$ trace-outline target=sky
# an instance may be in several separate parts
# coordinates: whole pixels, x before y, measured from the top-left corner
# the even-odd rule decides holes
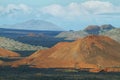
[[[19,23],[33,19],[43,20],[51,22],[57,25],[65,30],[78,30],[83,29],[87,26],[90,25],[95,25],[110,24],[116,27],[120,27],[120,0],[0,0],[0,25],[7,24],[14,24]],[[24,27],[23,28],[24,30]]]

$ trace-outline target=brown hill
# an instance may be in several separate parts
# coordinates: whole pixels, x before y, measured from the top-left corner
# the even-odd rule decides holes
[[[90,25],[83,30],[90,34],[99,34],[100,28],[98,25]]]
[[[36,52],[32,55],[26,58],[19,61],[15,62],[12,63],[12,66],[27,65],[32,66],[30,67],[41,68],[92,68],[96,69],[97,68],[101,69],[109,67],[119,67],[120,65],[120,44],[108,37],[103,36],[99,36],[91,35],[92,36],[88,36],[82,39],[77,40],[73,42],[63,42],[59,43],[53,47],[49,49],[45,50],[41,50]]]
[[[105,24],[100,26],[96,25],[90,25],[84,29],[84,31],[90,34],[93,34],[98,35],[102,32],[105,32],[116,28],[110,24]]]
[[[105,25],[101,25],[100,29],[101,27],[101,30],[106,31],[111,30],[116,28],[110,24],[103,24]]]
[[[6,50],[2,48],[0,48],[0,57],[16,57],[20,56],[20,55],[14,52],[7,50]]]

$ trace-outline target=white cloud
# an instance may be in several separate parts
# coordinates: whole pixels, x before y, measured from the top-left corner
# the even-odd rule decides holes
[[[120,6],[113,5],[113,4],[109,2],[105,2],[96,0],[97,1],[90,0],[92,1],[88,1],[81,3],[70,3],[70,4],[66,6],[58,5],[60,4],[55,4],[44,7],[41,9],[39,10],[44,14],[48,14],[56,17],[69,18],[67,19],[75,18],[85,15],[97,15],[107,13],[113,13],[111,14],[116,13],[120,13]]]
[[[84,18],[85,16],[100,15],[117,15],[115,14],[119,15],[120,13],[120,6],[114,5],[112,3],[104,1],[93,0],[89,0],[87,1],[86,1],[82,3],[77,3],[73,2],[65,6],[57,4],[53,4],[48,6],[46,6],[42,8],[41,7],[38,11],[38,8],[34,8],[34,9],[24,4],[9,4],[6,6],[0,6],[0,16],[18,16],[18,18],[20,14],[21,15],[23,16],[27,14],[27,16],[40,17],[44,15],[45,16],[49,16],[61,18],[63,19],[63,18],[68,20],[68,19],[72,20],[78,18]],[[29,14],[31,15],[28,15]]]
[[[56,17],[69,18],[75,17],[80,15],[81,14],[80,10],[81,11],[79,6],[80,5],[76,3],[72,3],[67,6],[65,6],[65,7],[57,4],[49,5],[51,6],[43,7],[41,10],[40,8],[40,12],[44,14],[48,14]]]
[[[59,5],[55,4],[53,5],[52,5],[42,8],[41,11],[46,14],[47,13],[48,13],[54,16],[60,16],[64,15],[65,11],[64,12],[64,7],[63,7]]]
[[[3,11],[4,8],[1,6],[0,7],[0,12]]]
[[[85,10],[93,14],[97,14],[106,13],[113,13],[114,11],[114,13],[119,12],[120,12],[120,7],[119,6],[116,6],[109,2],[95,1],[89,1],[82,3],[81,6],[84,7]],[[119,7],[119,9],[117,8]]]
[[[21,9],[22,11],[23,9],[23,12],[29,13],[31,9],[31,8],[24,4],[20,4],[19,6]]]
[[[5,7],[6,6],[0,6],[0,15],[2,15],[2,16],[4,15],[7,16],[5,15],[12,16],[16,15],[20,13],[25,14],[30,12],[31,8],[28,6],[24,4],[14,5],[16,4],[10,4]]]

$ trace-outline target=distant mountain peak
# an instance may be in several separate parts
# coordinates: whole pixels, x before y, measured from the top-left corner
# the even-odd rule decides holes
[[[5,25],[7,26],[3,25],[1,27],[3,26],[7,28],[17,29],[21,29],[32,30],[43,30],[54,31],[58,30],[56,31],[62,31],[63,29],[58,26],[57,25],[53,23],[48,21],[35,19],[32,19],[24,22],[18,23],[11,25]]]

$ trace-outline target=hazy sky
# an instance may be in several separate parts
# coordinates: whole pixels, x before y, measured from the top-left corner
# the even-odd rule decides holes
[[[112,24],[113,26],[120,27],[120,0],[0,0],[0,24],[13,24],[23,22],[32,19],[36,19],[45,20],[53,23],[57,25],[62,28],[66,29],[67,30],[73,29],[74,30],[78,30],[82,29],[88,25],[97,25],[108,24]]]

